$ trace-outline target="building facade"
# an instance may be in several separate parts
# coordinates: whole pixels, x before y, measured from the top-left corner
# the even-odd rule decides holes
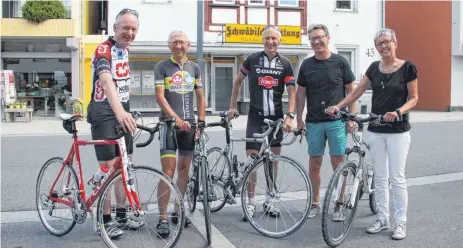
[[[278,25],[283,32],[283,43],[278,50],[280,54],[289,58],[296,76],[300,65],[305,58],[314,55],[308,42],[307,29],[311,23],[324,23],[329,29],[331,37],[330,46],[331,50],[345,57],[351,65],[358,82],[371,62],[378,59],[373,42],[374,33],[383,26],[383,4],[378,1],[336,1],[332,0],[320,1],[274,0],[270,1],[248,0],[215,0],[204,2],[204,40],[203,47],[205,64],[203,75],[203,83],[206,95],[208,112],[215,112],[228,109],[233,80],[239,70],[239,66],[249,54],[264,50],[260,40],[262,29],[267,25]],[[139,12],[140,28],[136,39],[130,47],[130,65],[132,76],[132,86],[131,105],[132,109],[144,112],[159,112],[160,110],[154,95],[154,76],[153,71],[156,63],[170,56],[167,41],[169,33],[173,30],[183,30],[189,35],[191,46],[188,57],[196,62],[197,20],[197,1],[170,0],[108,1],[108,26],[111,27],[118,12],[124,8],[132,8]],[[249,93],[246,80],[241,90],[239,101],[240,113],[246,113],[249,101]],[[368,92],[359,102],[358,110],[369,111],[370,96]],[[112,29],[108,35],[113,35]]]
[[[62,0],[66,10],[66,18],[49,20],[36,24],[23,19],[21,9],[26,1],[2,1],[0,8],[2,14],[0,31],[1,39],[1,49],[0,70],[13,72],[16,92],[16,100],[26,102],[34,109],[33,116],[54,117],[66,111],[66,100],[79,93],[79,45],[76,38],[80,31],[76,19],[79,13],[73,5],[78,3],[78,0]]]
[[[395,30],[398,38],[398,57],[411,61],[416,65],[418,72],[419,99],[416,109],[422,110],[445,111],[463,111],[463,5],[461,1],[424,1],[420,2],[410,1],[386,1],[386,26]],[[429,18],[432,16],[439,16],[439,18]]]

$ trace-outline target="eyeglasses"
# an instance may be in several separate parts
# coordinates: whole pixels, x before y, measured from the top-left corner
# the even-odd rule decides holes
[[[138,18],[139,16],[138,12],[135,10],[127,8],[125,8],[121,10],[116,17],[116,19],[123,15],[128,13],[132,14]]]
[[[273,28],[279,31],[280,31],[279,27],[274,25],[268,25],[262,30],[264,31],[270,28]]]
[[[390,40],[385,40],[385,41],[377,43],[376,45],[375,43],[376,47],[382,47],[384,45],[388,46],[394,41]]]
[[[310,42],[314,42],[318,40],[319,41],[323,38],[327,36],[325,35],[319,35],[321,36],[311,37],[309,38]]]
[[[171,41],[168,43],[176,45],[180,45],[179,44],[183,46],[184,45],[189,43],[189,41]]]

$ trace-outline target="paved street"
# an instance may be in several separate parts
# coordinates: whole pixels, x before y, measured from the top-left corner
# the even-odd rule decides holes
[[[461,247],[463,240],[463,204],[462,197],[463,179],[462,152],[463,142],[460,138],[463,131],[463,121],[450,121],[446,122],[425,122],[412,124],[412,142],[406,171],[409,187],[408,239],[399,242],[390,240],[390,231],[375,235],[365,234],[365,228],[375,219],[368,207],[368,201],[366,197],[361,201],[357,216],[348,237],[340,247]],[[77,225],[71,233],[61,238],[54,237],[47,232],[37,218],[35,212],[35,185],[38,173],[43,163],[49,158],[55,156],[65,156],[70,147],[71,137],[63,135],[49,135],[45,136],[2,136],[1,177],[2,247],[102,247],[103,243],[99,237],[92,232],[90,222],[83,225]],[[319,217],[310,220],[296,233],[288,237],[280,239],[272,239],[261,236],[248,223],[239,221],[242,213],[240,205],[226,207],[219,212],[212,215],[213,226],[218,229],[213,241],[225,245],[220,247],[294,247],[326,247],[322,237]],[[191,218],[196,227],[185,229],[177,247],[204,247],[203,226],[204,218],[199,213]],[[133,163],[148,165],[160,168],[158,143],[154,141],[149,147],[136,149]],[[294,158],[307,167],[308,158],[306,154],[307,146],[304,139],[301,145],[298,141],[291,146],[283,149],[284,154]],[[97,167],[93,147],[84,147],[81,152],[84,175],[87,179]],[[208,147],[224,145],[224,133],[220,131],[210,131]],[[322,172],[322,187],[325,187],[332,173],[328,157],[325,156]],[[239,155],[244,156],[244,144],[237,144],[235,148]],[[244,136],[244,131],[238,130],[232,134],[239,137]],[[148,136],[142,135],[138,141],[143,142]],[[81,137],[89,139],[89,135]]]

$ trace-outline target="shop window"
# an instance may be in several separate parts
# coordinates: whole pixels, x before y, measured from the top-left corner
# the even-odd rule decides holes
[[[72,106],[69,101],[72,96],[72,84],[71,63],[60,62],[59,59],[42,59],[42,61],[34,61],[34,59],[8,59],[4,65],[5,69],[13,72],[15,83],[15,87],[17,99],[20,103],[24,102],[28,106],[32,108],[34,116],[42,116],[53,117],[63,113],[72,113]],[[10,60],[14,63],[9,63]]]
[[[299,7],[299,1],[297,0],[279,0],[278,2],[278,6],[285,7]]]

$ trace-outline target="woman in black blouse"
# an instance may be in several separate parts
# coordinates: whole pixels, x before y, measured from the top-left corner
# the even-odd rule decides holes
[[[337,111],[344,108],[356,100],[371,86],[373,92],[372,103],[372,113],[384,115],[384,120],[390,122],[390,126],[368,127],[368,138],[375,175],[375,193],[378,209],[377,220],[367,229],[367,233],[377,233],[390,227],[389,216],[389,201],[388,178],[391,182],[393,193],[394,219],[395,227],[391,237],[398,240],[406,238],[406,229],[408,197],[405,175],[406,160],[411,141],[410,133],[409,112],[416,104],[418,100],[417,71],[413,63],[396,57],[396,51],[398,44],[395,32],[390,29],[381,29],[375,36],[374,40],[376,48],[381,56],[381,60],[372,63],[354,91],[338,104],[327,109],[328,113],[332,115]],[[395,121],[399,117],[399,121]]]

